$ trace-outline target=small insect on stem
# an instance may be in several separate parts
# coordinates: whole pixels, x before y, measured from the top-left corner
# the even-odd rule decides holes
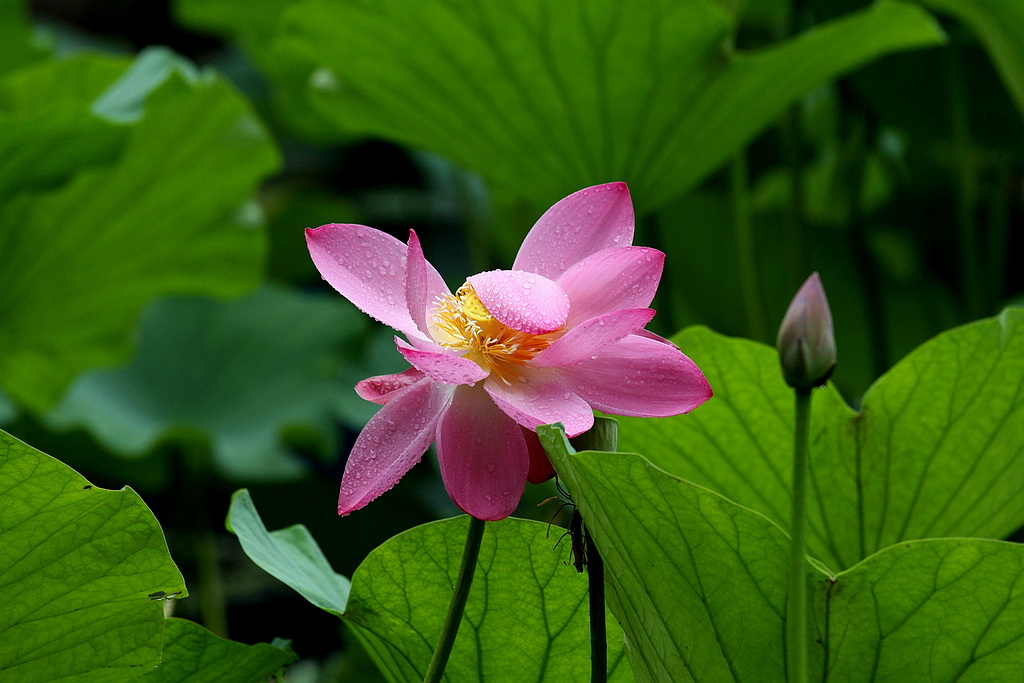
[[[571,497],[556,478],[555,485],[560,495],[550,497],[538,505],[543,505],[554,500],[561,501],[561,505],[552,516],[552,521],[567,506],[572,506],[573,510],[569,522],[567,531],[559,538],[555,545],[555,549],[567,535],[570,539],[570,557],[573,565],[579,573],[584,573],[587,565],[586,548],[582,518]]]
[[[568,533],[571,541],[571,549],[572,561],[578,573],[584,573],[587,565],[587,556],[584,535],[583,521],[578,509],[574,509],[569,525]]]

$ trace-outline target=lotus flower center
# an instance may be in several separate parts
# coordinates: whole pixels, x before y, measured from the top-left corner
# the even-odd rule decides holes
[[[435,340],[444,347],[466,352],[464,356],[509,385],[514,380],[525,381],[521,374],[522,368],[564,333],[564,329],[541,334],[530,334],[513,329],[495,319],[481,301],[472,286],[467,281],[455,294],[438,298],[431,322],[430,331]]]

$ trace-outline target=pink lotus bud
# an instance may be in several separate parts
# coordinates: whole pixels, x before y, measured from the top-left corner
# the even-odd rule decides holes
[[[795,388],[808,388],[824,385],[835,367],[837,356],[832,318],[825,293],[816,271],[807,279],[794,298],[781,324],[777,339],[777,349],[786,383]]]

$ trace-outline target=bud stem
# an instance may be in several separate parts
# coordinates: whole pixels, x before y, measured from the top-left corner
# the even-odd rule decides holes
[[[441,681],[459,629],[475,572],[485,525],[485,521],[470,516],[466,542],[452,597],[439,639],[426,673],[423,683],[436,683]]]
[[[805,547],[809,425],[811,409],[811,388],[796,388],[795,393],[796,415],[794,437],[794,458],[791,527],[791,546],[789,582],[787,597],[786,639],[787,679],[790,683],[807,683],[808,677],[807,581]]]

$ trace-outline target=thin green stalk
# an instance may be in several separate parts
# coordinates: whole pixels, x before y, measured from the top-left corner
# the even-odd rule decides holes
[[[881,274],[877,260],[869,245],[866,221],[862,205],[863,185],[866,171],[868,126],[867,116],[859,100],[852,98],[849,87],[840,86],[847,99],[854,99],[844,110],[846,134],[840,161],[844,180],[845,198],[848,204],[847,227],[851,250],[859,271],[859,280],[863,289],[868,332],[871,369],[874,377],[880,377],[889,367],[888,326],[883,305]]]
[[[811,389],[795,389],[796,401],[796,416],[794,436],[794,458],[791,524],[791,546],[786,626],[787,680],[791,683],[808,683],[808,663],[807,586],[805,553],[806,535],[806,513],[809,427],[811,407]]]
[[[733,158],[731,165],[731,178],[733,211],[737,245],[737,257],[740,270],[741,283],[747,314],[750,335],[754,340],[767,342],[767,320],[761,296],[761,290],[754,241],[748,182],[748,170],[745,150],[741,150]]]
[[[448,611],[444,621],[439,639],[425,676],[424,683],[435,683],[441,680],[459,629],[475,572],[485,525],[485,521],[471,517],[462,559]]]
[[[204,626],[214,634],[224,638],[228,637],[228,624],[222,576],[216,542],[216,535],[212,529],[205,529],[196,533],[193,539],[193,551],[195,555],[200,591],[200,610]]]
[[[950,112],[950,121],[956,159],[957,177],[957,220],[963,284],[968,318],[972,320],[980,318],[984,313],[983,292],[979,262],[979,236],[974,214],[978,196],[978,186],[976,162],[970,132],[967,108],[965,77],[960,57],[954,46],[945,49]]]
[[[186,482],[181,488],[184,492],[180,498],[181,514],[189,536],[190,551],[194,560],[199,587],[198,594],[199,609],[204,627],[216,635],[227,638],[229,634],[226,604],[223,587],[223,579],[216,539],[217,535],[212,525],[213,514],[210,503],[213,498],[211,454],[205,446],[190,442],[179,445],[178,452],[182,465],[180,471]]]
[[[997,303],[1002,299],[1007,267],[1007,261],[1012,252],[1009,245],[1010,224],[1008,188],[1012,187],[1011,167],[1008,157],[1004,155],[999,157],[995,163],[993,184],[990,190],[987,215],[988,251],[987,258],[988,288],[985,301]]]

